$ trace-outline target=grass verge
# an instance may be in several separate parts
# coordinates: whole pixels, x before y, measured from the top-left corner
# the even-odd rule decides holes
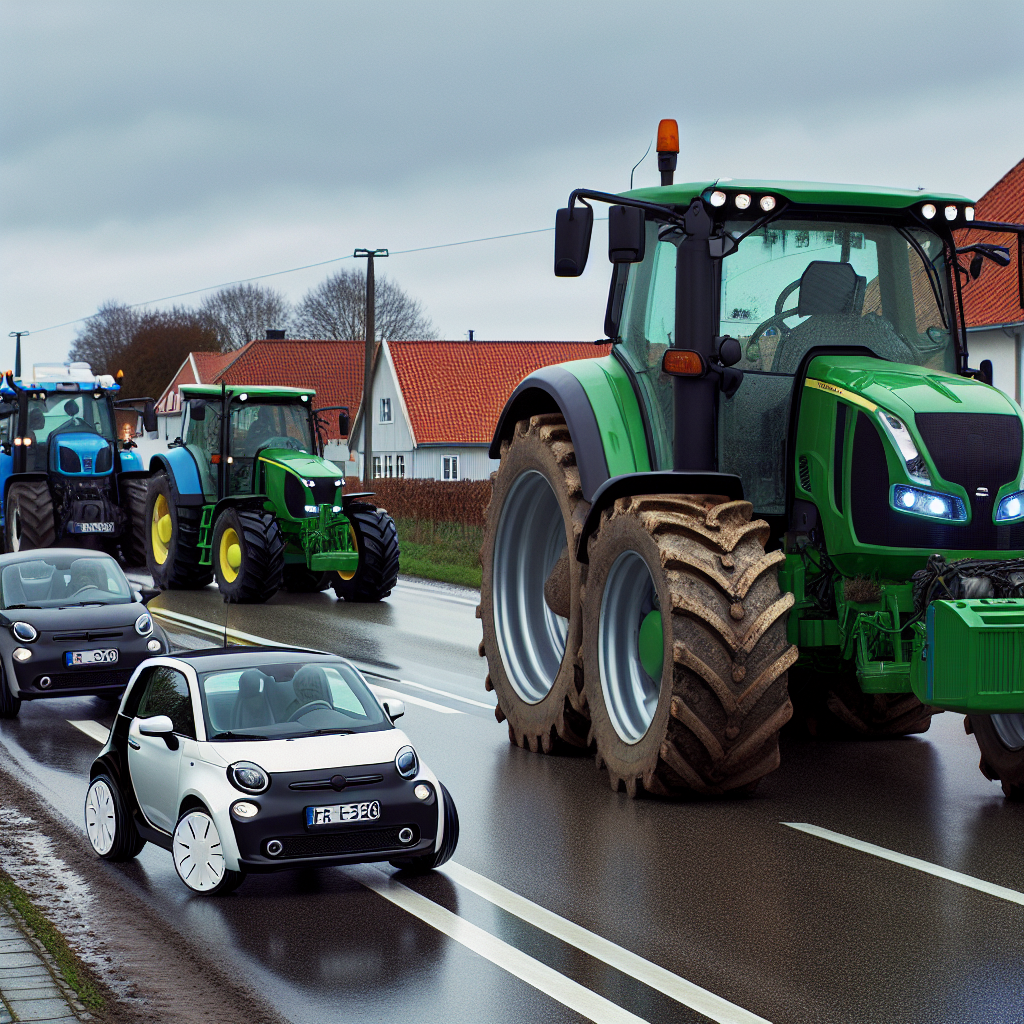
[[[481,571],[479,556],[483,532],[481,527],[452,523],[400,518],[396,520],[401,550],[400,567],[402,573],[457,585],[479,588],[481,584]]]
[[[19,913],[44,947],[52,956],[68,985],[74,990],[82,1004],[90,1011],[99,1012],[105,1007],[105,1000],[91,980],[89,970],[71,949],[63,935],[39,910],[20,887],[4,872],[0,869],[0,899],[8,904]]]

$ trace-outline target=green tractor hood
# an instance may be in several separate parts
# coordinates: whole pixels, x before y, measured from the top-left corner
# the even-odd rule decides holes
[[[342,471],[334,463],[317,456],[287,448],[265,448],[260,451],[258,457],[265,468],[273,467],[293,473],[301,479],[315,478],[329,478],[343,482]]]

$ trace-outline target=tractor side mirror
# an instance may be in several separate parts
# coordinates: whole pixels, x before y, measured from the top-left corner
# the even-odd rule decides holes
[[[204,421],[206,412],[206,401],[202,399],[193,399],[189,401],[189,411],[190,419],[194,421]]]
[[[593,225],[593,208],[585,204],[561,209],[556,212],[554,274],[559,277],[578,277],[583,273],[588,257]]]
[[[350,433],[350,417],[347,409],[339,413],[338,424],[339,422],[339,436],[342,438],[348,438]]]
[[[636,207],[622,206],[612,206],[609,211],[608,232],[608,258],[613,264],[642,262],[645,253],[646,225],[644,211]]]
[[[153,433],[158,431],[158,424],[155,406],[154,402],[150,401],[145,403],[142,414],[144,431],[148,433]]]
[[[0,418],[5,418],[17,412],[17,405],[14,403],[4,401],[0,403]]]

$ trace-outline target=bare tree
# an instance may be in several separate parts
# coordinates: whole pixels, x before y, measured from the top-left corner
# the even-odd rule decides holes
[[[353,269],[339,271],[308,291],[294,310],[293,329],[297,336],[316,339],[359,340],[365,337],[366,271]],[[395,283],[381,275],[375,275],[375,322],[377,339],[432,339],[435,335],[434,328],[419,302],[413,299]]]
[[[230,286],[206,297],[201,304],[200,311],[208,317],[211,325],[217,334],[222,352],[237,349],[251,340],[264,337],[267,329],[285,329],[291,316],[291,306],[281,294],[272,289],[249,283]]]
[[[89,363],[94,372],[115,374],[123,365],[124,355],[145,315],[142,311],[114,301],[108,301],[100,305],[98,312],[87,320],[79,330],[69,352],[69,360]]]
[[[203,313],[177,307],[171,310],[147,313],[142,318],[123,354],[125,376],[122,382],[123,397],[147,397],[158,399],[191,351],[220,351],[220,346],[217,332]]]

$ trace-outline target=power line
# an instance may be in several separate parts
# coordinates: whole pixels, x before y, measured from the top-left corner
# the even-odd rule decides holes
[[[240,284],[249,283],[326,265],[353,258],[350,254],[311,264],[196,289],[163,297],[131,304],[127,307],[132,309]],[[553,227],[543,228],[459,241],[419,247],[402,250],[390,250],[392,255],[407,254],[466,245],[476,243],[524,236],[553,231]],[[31,334],[38,334],[62,327],[83,323],[97,314],[85,317],[40,329],[33,330]],[[603,221],[608,218],[595,218]]]

